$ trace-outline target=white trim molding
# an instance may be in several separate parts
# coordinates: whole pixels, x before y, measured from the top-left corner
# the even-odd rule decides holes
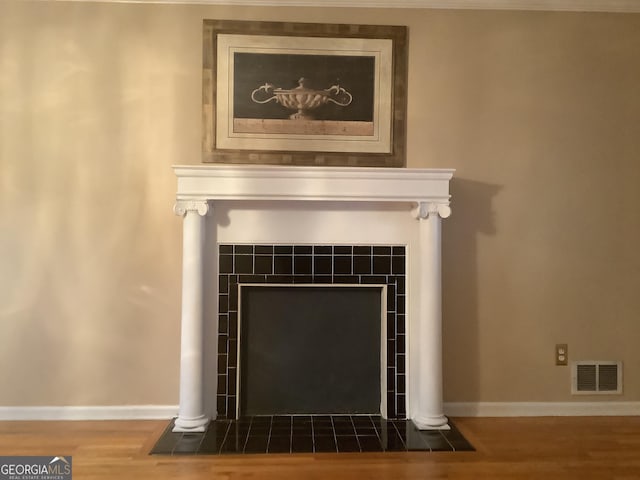
[[[235,6],[318,7],[395,8],[440,9],[506,10],[555,11],[632,13],[640,13],[640,0],[394,0],[257,0],[70,0],[80,2],[166,4],[216,5]]]
[[[554,416],[636,416],[640,415],[640,402],[632,401],[618,401],[614,402],[448,402],[444,402],[444,411],[447,416],[454,417],[531,417]]]
[[[444,402],[444,413],[451,417],[531,417],[556,416],[640,416],[640,401],[617,401],[615,402]],[[177,416],[179,405],[119,405],[117,406],[0,406],[0,421],[38,421],[61,420],[67,421],[122,420],[168,420]]]
[[[178,410],[178,405],[118,405],[115,406],[0,406],[0,421],[51,420],[143,420],[170,419],[176,417]]]

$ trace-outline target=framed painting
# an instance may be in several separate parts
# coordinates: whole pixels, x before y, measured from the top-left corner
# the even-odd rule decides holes
[[[400,167],[405,166],[406,108],[406,26],[387,26],[205,20],[203,26],[203,162],[232,163]]]

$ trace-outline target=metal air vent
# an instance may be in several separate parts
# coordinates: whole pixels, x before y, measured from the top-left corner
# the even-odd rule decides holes
[[[572,394],[622,394],[622,363],[615,361],[578,361],[572,363]]]

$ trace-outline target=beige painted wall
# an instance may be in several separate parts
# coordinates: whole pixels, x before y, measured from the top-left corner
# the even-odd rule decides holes
[[[569,369],[553,366],[553,344],[567,341],[572,359],[613,359],[625,361],[625,396],[606,399],[640,401],[640,294],[640,121],[640,61],[640,15],[421,10],[263,8],[0,1],[0,386],[0,406],[176,404],[178,397],[181,220],[171,214],[175,183],[170,164],[200,162],[200,51],[202,18],[405,24],[410,29],[408,160],[409,167],[453,167],[459,170],[452,186],[454,215],[444,224],[445,396],[447,401],[569,401]]]

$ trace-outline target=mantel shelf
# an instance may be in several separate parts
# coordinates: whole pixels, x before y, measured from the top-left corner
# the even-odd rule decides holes
[[[177,200],[186,200],[323,201],[346,202],[431,202],[449,204],[449,182],[454,174],[454,169],[393,169],[350,167],[314,167],[256,166],[246,165],[238,166],[220,165],[190,166],[178,165],[173,167],[178,180]]]

